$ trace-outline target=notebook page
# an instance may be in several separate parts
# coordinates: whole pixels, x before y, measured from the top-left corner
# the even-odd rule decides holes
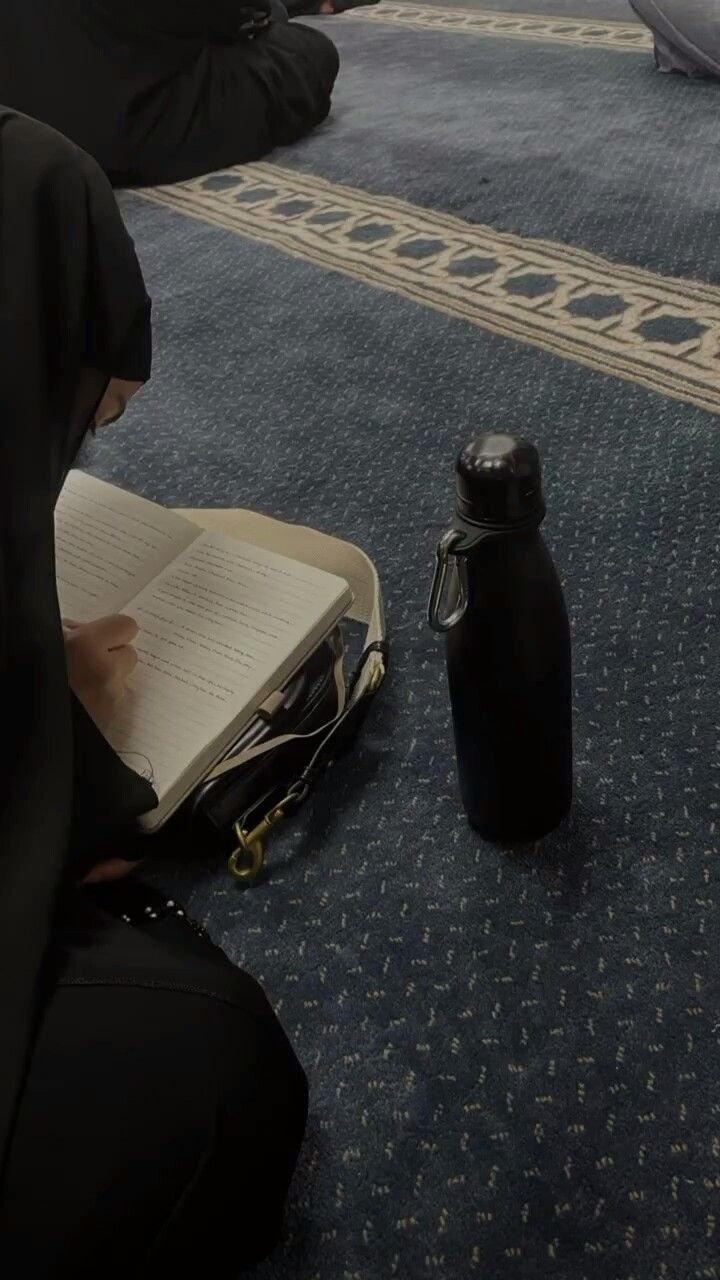
[[[69,473],[55,510],[56,573],[61,612],[64,617],[81,622],[124,610],[131,599],[162,569],[194,540],[199,530],[192,523],[151,502],[76,470]]]
[[[238,732],[271,690],[282,684],[343,615],[352,598],[347,584],[337,577],[255,547],[225,535],[203,533],[132,601],[129,610],[141,628],[135,644],[139,659],[124,706],[109,735],[111,743],[133,767],[153,781],[162,806],[150,823],[163,819],[162,802],[190,770],[194,782],[216,756],[220,746]]]

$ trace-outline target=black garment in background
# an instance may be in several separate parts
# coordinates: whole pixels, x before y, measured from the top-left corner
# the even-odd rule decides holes
[[[4,1278],[144,1276],[146,1267],[191,1257],[204,1233],[212,1233],[219,1280],[271,1246],[305,1122],[306,1081],[261,990],[178,917],[138,924],[125,905],[141,891],[130,881],[95,892],[77,886],[81,869],[102,859],[105,833],[154,806],[155,796],[148,784],[124,766],[69,691],[55,582],[53,512],[59,490],[111,375],[144,382],[150,371],[150,307],[133,247],[105,178],[91,159],[50,129],[0,107],[0,661],[0,718],[4,727],[0,782],[0,1271]],[[228,1205],[230,1163],[247,1195]]]
[[[168,183],[260,158],[276,146],[291,144],[326,118],[338,66],[337,52],[328,38],[312,28],[275,20],[249,40],[242,29],[256,13],[268,17],[272,0],[150,0],[4,0],[0,6],[0,100],[57,128],[93,156],[116,186]]]
[[[306,16],[314,16],[319,14],[322,0],[287,0],[286,8],[287,14],[290,19]],[[351,9],[377,4],[380,0],[332,0],[332,14],[339,15]]]

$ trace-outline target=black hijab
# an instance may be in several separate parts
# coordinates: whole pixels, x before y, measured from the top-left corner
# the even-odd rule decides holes
[[[0,719],[3,743],[0,772],[0,1171],[6,1158],[17,1103],[48,984],[46,961],[60,899],[77,881],[76,840],[87,836],[88,822],[119,803],[129,817],[153,806],[153,792],[122,764],[69,692],[55,580],[53,510],[59,491],[111,376],[144,382],[150,374],[150,304],[133,247],[106,179],[91,159],[51,129],[0,106],[0,618]]]

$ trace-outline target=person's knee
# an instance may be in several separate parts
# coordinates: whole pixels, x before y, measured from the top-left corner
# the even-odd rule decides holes
[[[313,66],[319,77],[324,90],[330,95],[334,86],[340,67],[340,60],[338,51],[332,40],[323,33],[313,28],[302,26],[303,35],[310,38],[306,45],[307,57],[311,57]],[[292,24],[296,32],[300,29],[298,25]]]
[[[328,47],[326,53],[326,72],[329,82],[329,90],[331,91],[334,86],[340,67],[340,60],[338,51],[335,45],[326,37],[324,37]]]
[[[282,1037],[284,1043],[276,1048],[279,1091],[284,1098],[288,1116],[301,1136],[304,1131],[308,1115],[309,1089],[307,1077],[292,1047],[283,1032]]]
[[[330,90],[332,90],[340,68],[340,60],[337,48],[329,38],[323,36],[326,46],[324,66],[329,82]]]

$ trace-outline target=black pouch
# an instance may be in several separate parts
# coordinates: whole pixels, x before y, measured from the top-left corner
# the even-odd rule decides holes
[[[201,784],[190,801],[190,811],[196,824],[203,826],[216,836],[232,838],[235,823],[253,810],[262,808],[275,796],[287,789],[314,753],[318,744],[314,738],[302,737],[273,752],[269,752],[212,781]],[[334,677],[335,655],[332,645],[324,644],[312,656],[305,667],[282,689],[272,710],[261,710],[228,752],[225,759],[230,760],[248,750],[282,735],[313,735],[332,722],[337,713],[337,691]]]

